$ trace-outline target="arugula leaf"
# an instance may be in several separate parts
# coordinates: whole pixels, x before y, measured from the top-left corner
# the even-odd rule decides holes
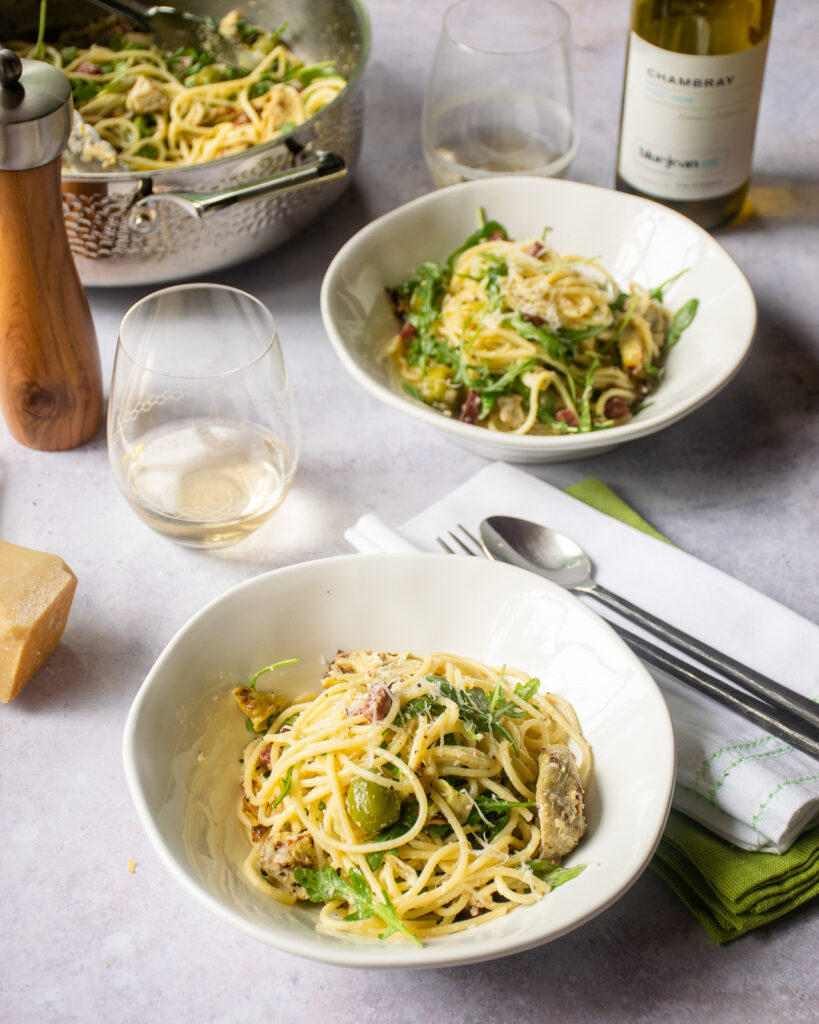
[[[625,315],[618,326],[612,338],[606,345],[606,350],[610,349],[612,346],[621,336],[630,322],[637,304],[639,296],[635,295],[631,300],[626,311]]]
[[[574,346],[587,339],[596,337],[600,334],[607,330],[610,325],[600,324],[592,324],[587,327],[578,329],[564,328],[560,328],[557,333],[559,337]]]
[[[278,806],[289,793],[291,788],[293,768],[292,764],[287,772],[279,795],[276,799],[270,806],[271,810]]]
[[[473,809],[467,819],[466,824],[475,827],[472,837],[478,844],[485,843],[491,843],[507,824],[510,818],[512,809],[518,807],[533,807],[537,804],[532,801],[510,801],[484,794],[477,798]]]
[[[664,297],[664,292],[667,287],[688,271],[689,268],[684,268],[657,286],[649,292],[649,297],[657,301],[662,302]]]
[[[698,310],[699,300],[693,297],[679,309],[672,319],[667,332],[664,347],[669,348],[676,344],[684,330],[692,323]]]
[[[517,754],[518,748],[514,739],[500,720],[505,717],[517,718],[526,717],[526,712],[503,696],[502,681],[505,670],[501,670],[495,687],[489,696],[479,687],[460,689],[454,686],[445,677],[434,674],[427,675],[426,679],[437,686],[441,695],[455,703],[458,708],[460,720],[468,736],[475,741],[480,740],[483,734],[494,732],[510,741]],[[437,714],[444,710],[444,706],[435,694],[427,694],[411,700],[401,708],[395,719],[404,724],[409,718],[430,711]]]
[[[240,18],[236,23],[236,28],[239,34],[241,42],[250,45],[263,33],[257,27]]]
[[[586,865],[581,865],[571,868],[563,868],[550,861],[535,859],[529,861],[528,865],[538,878],[550,884],[552,888],[556,887],[576,877],[585,869]]]
[[[608,304],[613,313],[623,311],[630,297],[629,293],[620,292],[614,300]]]
[[[248,685],[250,689],[255,689],[258,678],[262,675],[285,665],[297,663],[299,659],[297,658],[291,658],[274,663],[264,667],[254,674]]]
[[[523,700],[528,702],[538,691],[540,687],[540,680],[534,677],[525,683],[518,683],[514,690],[515,694]]]
[[[510,383],[518,377],[529,370],[533,369],[535,365],[535,360],[532,358],[523,360],[509,368],[498,378],[491,383],[483,386],[472,387],[483,394],[496,394],[501,393],[507,390]]]
[[[564,360],[569,359],[571,354],[568,342],[543,324],[539,326],[523,319],[520,313],[516,313],[506,320],[506,324],[524,338],[542,346],[553,359]]]
[[[418,803],[411,799],[404,802],[401,808],[399,819],[392,825],[378,833],[368,838],[367,842],[378,843],[398,838],[408,832],[414,823],[418,815]],[[373,852],[367,855],[366,859],[370,868],[374,871],[380,868],[388,851],[383,850]]]
[[[248,91],[249,99],[254,99],[266,94],[271,89],[274,84],[272,80],[265,78],[261,78],[252,83]]]
[[[318,78],[335,76],[337,73],[333,60],[329,60],[298,68],[286,76],[286,80],[292,80],[294,77],[301,85],[305,87]]]
[[[519,750],[513,737],[500,720],[505,717],[517,718],[525,717],[526,712],[502,697],[502,672],[496,685],[489,698],[484,691],[477,687],[461,689],[456,688],[443,677],[430,676],[426,678],[438,682],[441,694],[455,703],[459,710],[459,715],[464,728],[470,738],[477,741],[485,733],[494,733],[508,740],[517,754]]]
[[[87,103],[97,95],[102,88],[103,83],[87,80],[69,78],[72,90],[72,99],[75,107],[79,107]]]
[[[581,396],[579,428],[580,432],[589,432],[591,429],[591,400],[593,388],[593,376],[599,366],[599,360],[594,360],[587,370],[584,379],[583,391]]]
[[[307,868],[297,868],[294,873],[295,881],[305,889],[311,902],[327,902],[337,899],[345,901],[352,911],[344,920],[364,920],[377,916],[386,926],[378,938],[385,939],[395,933],[403,933],[420,947],[422,943],[400,920],[386,891],[382,889],[383,903],[375,898],[369,888],[362,872],[357,868],[351,869],[347,881],[328,864],[318,871]]]
[[[34,58],[43,60],[45,55],[44,42],[46,24],[47,8],[47,0],[40,0],[38,34],[34,52]]]
[[[405,704],[399,711],[395,719],[399,724],[405,724],[410,718],[424,714],[429,710],[436,714],[443,710],[443,706],[433,694],[426,694],[412,699]],[[433,678],[428,676],[428,679]]]
[[[491,843],[507,824],[510,818],[510,810],[492,811],[483,812],[477,807],[472,811],[467,819],[466,824],[476,829],[470,838],[470,842],[472,846]]]
[[[524,807],[525,808],[538,806],[535,801],[509,801],[501,798],[484,795],[479,795],[475,802],[480,809],[485,812],[495,812],[508,810],[514,808]]]
[[[150,115],[139,114],[134,119],[134,125],[142,138],[151,136],[154,132],[156,125],[155,119]]]
[[[487,279],[486,293],[490,308],[495,311],[499,310],[502,304],[503,296],[501,288],[501,279],[508,275],[508,264],[500,257],[493,254],[486,254],[485,261],[487,268],[485,275]]]
[[[416,337],[407,345],[407,360],[410,365],[420,367],[425,374],[428,361],[432,358],[446,365],[453,365],[453,359],[457,360],[457,355],[432,332],[446,288],[442,268],[433,261],[426,261],[417,268],[417,277],[395,288],[394,294],[407,311],[407,320],[414,326]]]
[[[474,232],[469,236],[461,246],[451,253],[446,262],[447,277],[451,279],[454,263],[458,256],[466,250],[487,240],[489,236],[496,232],[500,232],[504,239],[508,239],[508,234],[504,226],[495,220],[486,221]]]

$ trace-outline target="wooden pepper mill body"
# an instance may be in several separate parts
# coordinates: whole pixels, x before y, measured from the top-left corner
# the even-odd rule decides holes
[[[0,404],[10,432],[21,444],[40,450],[61,450],[75,447],[95,436],[102,417],[102,387],[98,345],[91,314],[71,254],[65,229],[60,190],[60,157],[42,166],[24,170],[0,170]]]

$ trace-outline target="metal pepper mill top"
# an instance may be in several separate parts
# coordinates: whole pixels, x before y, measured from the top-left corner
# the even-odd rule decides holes
[[[0,170],[23,170],[49,163],[61,154],[69,136],[72,120],[71,87],[67,78],[57,67],[38,61],[22,59],[11,50],[0,50]]]
[[[70,84],[61,70],[39,61],[22,59],[8,49],[0,50],[0,405],[9,430],[16,439],[31,448],[50,451],[72,448],[90,439],[99,429],[102,410],[102,390],[98,348],[92,317],[68,246],[61,196],[61,154],[70,133],[73,115]]]

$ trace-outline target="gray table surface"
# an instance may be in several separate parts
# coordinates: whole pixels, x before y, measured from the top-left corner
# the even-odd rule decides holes
[[[819,921],[814,904],[721,949],[651,871],[606,913],[552,945],[493,963],[431,972],[372,972],[321,966],[260,946],[209,915],[173,884],[146,841],[126,791],[120,760],[121,730],[130,701],[157,654],[180,625],[207,600],[263,570],[349,550],[342,531],[367,509],[398,525],[486,464],[359,391],[333,355],[320,323],[317,300],[323,271],[340,244],[370,219],[432,188],[421,156],[418,129],[422,93],[444,0],[371,0],[375,44],[366,77],[367,117],[362,162],[345,197],[301,238],[255,262],[215,275],[264,299],[275,314],[298,402],[304,448],[294,489],[277,516],[260,532],[234,548],[208,555],[177,547],[141,525],[117,493],[109,470],[103,433],[79,451],[51,454],[28,451],[0,433],[1,533],[6,540],[61,553],[81,580],[64,641],[29,688],[11,705],[0,707],[1,820],[0,1021],[112,1022],[284,1020],[341,1022],[514,1020],[579,1022],[819,1020]],[[819,354],[817,81],[811,4],[783,4],[776,14],[760,118],[749,215],[717,236],[749,277],[759,304],[759,333],[749,359],[733,382],[704,408],[661,433],[596,458],[531,470],[559,487],[592,475],[602,478],[678,544],[813,620],[817,620],[817,418],[811,415]],[[609,186],[613,177],[628,5],[624,0],[567,0],[574,23],[580,145],[569,178]],[[119,319],[148,288],[91,293],[106,379],[110,378]]]

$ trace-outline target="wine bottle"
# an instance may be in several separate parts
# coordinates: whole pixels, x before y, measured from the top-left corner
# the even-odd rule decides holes
[[[741,209],[748,188],[756,126],[774,0],[633,0],[624,86],[617,163],[616,188],[661,201],[710,229],[728,221]]]

